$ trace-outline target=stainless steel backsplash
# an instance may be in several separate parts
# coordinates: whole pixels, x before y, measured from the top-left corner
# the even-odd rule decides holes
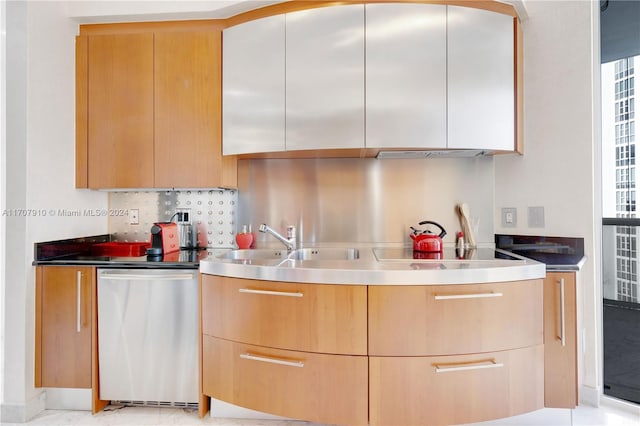
[[[152,223],[169,220],[178,208],[191,208],[191,220],[197,228],[199,245],[215,248],[235,247],[234,235],[244,224],[253,226],[258,246],[280,245],[273,237],[256,232],[260,223],[266,223],[284,234],[287,225],[296,225],[301,243],[308,245],[322,243],[410,243],[409,226],[417,226],[421,220],[432,220],[441,224],[447,231],[445,243],[454,243],[456,232],[461,228],[454,208],[457,203],[466,202],[470,208],[472,221],[476,226],[476,241],[483,243],[493,243],[494,162],[492,157],[473,158],[409,159],[303,159],[281,160],[240,160],[238,164],[238,191],[222,189],[203,189],[172,191],[144,191],[110,192],[109,207],[114,212],[132,209],[139,209],[139,225],[130,225],[128,215],[109,215],[109,231],[116,241],[149,241]]]
[[[476,242],[491,243],[493,238],[494,162],[492,157],[471,158],[403,159],[281,159],[239,160],[238,168],[239,206],[237,216],[238,226],[251,224],[256,234],[258,246],[280,244],[270,236],[256,232],[260,223],[266,223],[283,234],[287,225],[295,225],[298,230],[298,239],[304,244],[357,242],[364,243],[411,243],[409,226],[418,227],[418,221],[435,220],[447,230],[446,243],[454,243],[456,233],[461,227],[454,208],[457,203],[465,202],[469,205],[472,224],[476,225]]]
[[[150,240],[150,229],[154,222],[168,221],[178,209],[190,208],[191,220],[197,231],[198,245],[202,247],[223,248],[235,247],[236,219],[238,203],[238,191],[222,189],[195,189],[193,190],[165,191],[147,191],[113,192],[109,193],[109,206],[112,213],[109,217],[109,231],[116,241],[142,242]],[[139,209],[139,225],[130,225],[128,215],[120,213],[132,209]]]

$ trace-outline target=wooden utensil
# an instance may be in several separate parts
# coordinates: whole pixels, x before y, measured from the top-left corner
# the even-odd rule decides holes
[[[469,219],[470,214],[468,205],[465,203],[461,203],[456,205],[456,212],[458,213],[461,226],[465,236],[467,242],[470,247],[475,247],[476,243],[474,235]]]

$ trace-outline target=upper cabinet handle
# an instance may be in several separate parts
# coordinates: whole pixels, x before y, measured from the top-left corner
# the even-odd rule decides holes
[[[434,295],[435,300],[443,300],[464,299],[485,298],[489,298],[502,297],[504,293],[498,292],[494,293],[494,292],[487,293],[475,293],[465,294],[443,295]]]

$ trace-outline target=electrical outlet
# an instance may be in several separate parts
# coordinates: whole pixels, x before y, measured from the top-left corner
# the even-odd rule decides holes
[[[502,208],[502,227],[516,227],[517,223],[517,209],[515,208]]]
[[[537,207],[528,207],[528,226],[531,228],[544,228],[545,224],[544,217],[544,207],[541,206]]]
[[[139,209],[129,209],[128,212],[129,224],[132,225],[138,225],[139,223]]]

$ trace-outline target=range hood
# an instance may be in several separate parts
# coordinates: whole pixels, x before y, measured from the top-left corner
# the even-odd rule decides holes
[[[465,158],[480,157],[492,155],[495,152],[488,150],[413,150],[411,151],[380,151],[375,158],[380,159],[409,159],[432,158]]]

